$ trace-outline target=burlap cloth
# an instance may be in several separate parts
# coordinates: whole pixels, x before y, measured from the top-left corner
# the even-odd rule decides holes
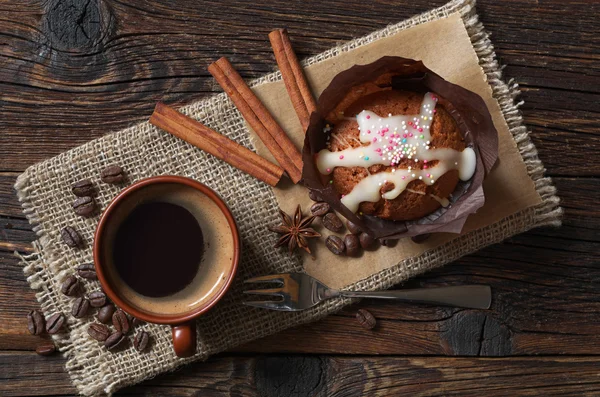
[[[68,316],[67,332],[54,337],[57,345],[68,359],[66,368],[79,392],[86,395],[110,393],[195,360],[199,360],[237,345],[304,323],[317,320],[341,308],[347,301],[331,300],[312,309],[297,313],[284,313],[255,309],[241,305],[241,281],[251,276],[303,270],[300,257],[289,257],[282,251],[272,249],[277,236],[265,232],[265,224],[276,224],[278,204],[271,188],[180,140],[176,139],[144,122],[128,129],[108,135],[31,167],[19,177],[15,186],[26,214],[38,237],[34,254],[22,258],[25,272],[46,316],[59,310]],[[79,264],[92,262],[91,245],[97,219],[83,219],[74,215],[71,206],[74,198],[69,187],[75,181],[88,177],[101,186],[97,201],[104,208],[120,189],[99,182],[99,170],[112,163],[123,165],[132,181],[155,175],[168,174],[187,176],[207,184],[217,191],[230,207],[238,223],[243,242],[243,258],[236,281],[222,301],[198,321],[198,354],[190,359],[178,359],[172,351],[170,327],[144,324],[154,340],[151,351],[141,355],[130,346],[122,352],[109,353],[85,332],[93,318],[76,319],[69,315],[73,301],[60,293],[60,282]],[[483,69],[541,199],[540,204],[509,216],[494,224],[474,231],[363,279],[346,287],[359,290],[385,289],[432,268],[437,267],[483,247],[537,226],[559,224],[561,212],[552,182],[542,174],[544,170],[514,101],[519,92],[516,84],[503,82],[491,43],[474,10],[474,0],[456,0],[436,9],[352,41],[305,60],[305,65],[311,65],[417,25],[457,13],[461,15]],[[243,119],[225,95],[220,94],[182,108],[184,112],[248,147],[253,147]],[[76,226],[87,243],[86,249],[72,250],[60,240],[60,230],[67,225]],[[280,73],[272,73],[253,82],[253,86],[279,80]],[[85,282],[87,294],[100,288],[98,282]]]

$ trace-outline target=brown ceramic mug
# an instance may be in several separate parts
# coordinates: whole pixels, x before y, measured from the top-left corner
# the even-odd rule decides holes
[[[93,250],[97,276],[108,297],[119,307],[132,316],[147,322],[171,325],[174,350],[178,357],[188,357],[194,354],[196,349],[196,336],[195,319],[213,307],[228,289],[236,272],[240,256],[240,242],[236,223],[228,207],[216,193],[205,185],[188,178],[173,176],[159,176],[142,180],[123,190],[109,205],[103,213],[96,229]],[[195,273],[187,276],[186,286],[172,294],[157,297],[144,293],[133,287],[138,278],[133,279],[134,283],[123,281],[128,279],[122,263],[117,255],[123,240],[122,230],[136,210],[149,203],[170,203],[186,209],[196,220],[202,232],[203,240],[198,244],[188,244],[183,248],[196,251],[202,248],[201,260]],[[151,271],[144,271],[139,277],[159,283],[165,274],[173,276],[177,263],[164,263],[165,268],[155,274]],[[155,248],[156,242],[149,241],[150,246]]]

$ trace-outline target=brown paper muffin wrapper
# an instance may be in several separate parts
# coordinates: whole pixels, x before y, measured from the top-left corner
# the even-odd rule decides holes
[[[425,66],[422,62],[406,58],[386,56],[366,65],[356,65],[338,74],[319,97],[317,111],[311,115],[311,121],[306,134],[303,150],[303,183],[310,189],[314,190],[339,213],[368,233],[377,238],[401,238],[440,232],[460,233],[468,215],[473,213],[483,206],[485,200],[482,187],[483,180],[495,164],[498,156],[498,134],[486,105],[480,96],[457,85],[450,83]],[[449,201],[450,205],[446,208],[442,207],[425,217],[415,221],[392,221],[365,214],[361,216],[354,213],[341,203],[339,194],[329,182],[329,177],[321,174],[317,169],[315,157],[319,151],[326,148],[326,140],[329,134],[323,132],[326,122],[325,117],[330,114],[354,86],[373,81],[385,74],[392,74],[392,89],[420,92],[433,92],[440,96],[439,104],[445,108],[455,120],[467,146],[471,147],[475,150],[477,160],[475,172],[472,178],[465,182],[459,182]]]

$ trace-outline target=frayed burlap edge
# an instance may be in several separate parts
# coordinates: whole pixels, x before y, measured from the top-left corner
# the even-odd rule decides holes
[[[442,265],[481,248],[537,226],[549,225],[559,226],[562,212],[556,192],[550,178],[544,177],[544,168],[530,139],[519,109],[522,102],[515,103],[515,99],[520,93],[517,85],[510,81],[506,84],[502,79],[501,69],[496,59],[493,47],[474,10],[475,1],[457,0],[438,8],[366,36],[341,45],[304,61],[304,65],[310,65],[333,57],[415,25],[444,17],[458,11],[462,17],[480,62],[524,160],[528,171],[542,199],[541,204],[512,215],[495,224],[469,233],[415,258],[411,258],[348,287],[350,289],[372,290],[388,288],[418,274]],[[74,384],[82,394],[90,395],[102,392],[111,393],[122,387],[139,382],[194,360],[202,359],[236,345],[280,331],[291,326],[317,320],[338,310],[350,301],[344,300],[332,300],[312,310],[283,316],[278,314],[261,317],[261,322],[245,333],[220,338],[212,335],[200,341],[199,354],[188,360],[174,360],[165,352],[160,352],[155,355],[165,363],[155,365],[151,370],[138,371],[131,369],[114,368],[114,362],[107,361],[92,369],[86,365],[80,349],[76,348],[75,343],[82,340],[81,329],[74,326],[71,332],[54,337],[57,345],[68,359],[67,368]],[[53,237],[43,227],[47,214],[39,214],[30,195],[33,188],[31,180],[39,170],[33,167],[19,177],[16,187],[23,209],[39,238],[34,244],[35,253],[21,258],[31,287],[38,291],[36,296],[46,314],[65,309],[58,297],[60,274],[53,274],[50,268],[54,266],[66,271],[56,263],[62,261],[53,250]],[[211,112],[231,112],[231,104],[223,93],[183,108],[185,112],[201,119]],[[280,80],[281,76],[278,71],[251,82],[252,86]],[[300,265],[298,257],[287,261],[284,270],[298,269]],[[200,321],[203,330],[210,334],[211,318]],[[128,130],[148,129],[143,123]],[[93,145],[104,137],[85,146]],[[237,137],[247,144],[243,137]],[[161,172],[158,165],[155,172]],[[220,327],[223,321],[216,321]]]

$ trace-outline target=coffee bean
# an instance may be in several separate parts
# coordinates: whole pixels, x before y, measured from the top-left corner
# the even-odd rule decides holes
[[[78,265],[77,270],[77,274],[81,277],[85,279],[92,280],[97,280],[97,276],[95,270],[94,264],[90,263],[86,264]]]
[[[371,313],[364,309],[359,309],[357,313],[356,314],[356,318],[360,325],[367,329],[373,329],[376,325],[376,319]]]
[[[61,313],[55,313],[48,318],[46,322],[46,330],[48,334],[55,334],[61,331],[65,322],[65,316]]]
[[[329,250],[336,255],[341,255],[345,252],[345,247],[344,243],[340,237],[333,235],[330,236],[328,236],[325,242],[326,245]]]
[[[101,291],[96,291],[89,294],[89,300],[92,307],[97,308],[102,307],[106,304],[107,300],[106,295]]]
[[[79,248],[83,247],[83,241],[80,235],[72,226],[67,226],[61,230],[61,237],[64,242],[68,246],[72,248]]]
[[[97,323],[92,323],[88,328],[87,333],[94,339],[98,341],[103,342],[107,340],[111,333],[109,328],[106,325]]]
[[[36,352],[38,355],[45,356],[49,356],[55,353],[56,349],[55,345],[51,343],[47,343],[49,344],[44,344],[37,347],[36,348]]]
[[[86,316],[88,312],[90,307],[90,303],[89,300],[84,297],[78,297],[74,302],[72,308],[71,314],[76,318],[81,318]]]
[[[342,222],[338,216],[334,213],[328,213],[322,218],[322,222],[323,226],[330,230],[334,232],[340,232],[342,231],[344,227]]]
[[[314,190],[310,189],[312,190],[309,190],[309,197],[312,201],[319,202],[323,201],[322,198],[319,193],[318,193]]]
[[[318,202],[314,204],[313,204],[310,209],[312,213],[312,215],[317,216],[322,216],[326,214],[330,211],[330,206],[328,203],[324,202]]]
[[[426,233],[426,234],[419,235],[411,237],[411,240],[416,243],[418,244],[422,243],[428,239],[431,235],[430,233]]]
[[[359,226],[352,222],[348,220],[346,223],[347,228],[350,232],[351,233],[355,235],[359,235],[362,231]]]
[[[366,250],[374,247],[376,242],[374,238],[370,235],[364,232],[360,234],[359,239],[360,244],[362,248]]]
[[[113,314],[112,319],[113,325],[117,331],[126,334],[128,333],[130,329],[130,325],[128,317],[125,312],[120,309],[119,309]]]
[[[113,333],[104,341],[104,345],[108,350],[112,350],[118,347],[125,339],[125,335],[118,331]]]
[[[134,327],[141,326],[145,324],[146,324],[146,322],[137,318],[134,317],[132,321],[132,326]]]
[[[120,166],[116,165],[112,165],[107,167],[101,171],[101,180],[106,183],[113,184],[118,184],[124,182],[124,174],[123,170]]]
[[[112,317],[115,312],[115,306],[111,304],[108,304],[104,306],[98,311],[97,317],[99,321],[105,324],[108,324],[112,322]]]
[[[344,238],[344,242],[346,249],[346,254],[349,256],[355,256],[359,254],[360,248],[359,238],[356,235],[352,234],[347,234]]]
[[[93,196],[97,193],[95,187],[89,179],[85,179],[80,181],[76,182],[72,185],[72,190],[73,194],[79,197],[89,196]]]
[[[385,246],[391,248],[395,247],[398,241],[398,239],[380,239],[380,242],[382,246]]]
[[[89,217],[93,216],[96,212],[96,204],[94,198],[89,196],[84,196],[86,197],[81,197],[76,200],[73,204],[73,208],[75,213],[83,217]]]
[[[80,294],[81,290],[81,284],[79,280],[76,276],[72,275],[65,279],[61,287],[61,291],[64,295],[71,296],[76,296]]]
[[[149,333],[143,330],[140,330],[136,335],[133,344],[134,344],[134,348],[140,352],[144,351],[147,347],[149,343]]]
[[[27,318],[28,328],[29,332],[33,335],[40,335],[44,332],[45,328],[45,320],[42,314],[39,310],[33,310],[28,313]]]

